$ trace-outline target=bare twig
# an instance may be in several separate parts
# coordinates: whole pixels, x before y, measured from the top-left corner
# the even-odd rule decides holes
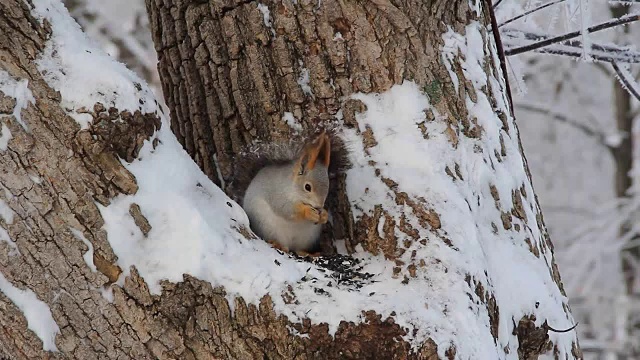
[[[582,53],[579,49],[569,48],[545,48],[536,50],[536,52],[558,55],[580,58],[582,57]],[[591,53],[592,59],[599,61],[606,62],[610,62],[620,61],[628,62],[624,59],[618,58],[612,55],[593,53]],[[636,62],[640,62],[640,61],[633,61]]]
[[[544,328],[548,331],[550,331],[558,333],[565,333],[570,331],[574,329],[578,326],[579,323],[577,323],[573,326],[567,329],[561,330],[557,330],[548,325],[546,319],[542,326]]]
[[[508,78],[506,60],[502,39],[500,35],[495,14],[495,7],[491,7],[491,0],[486,0],[486,4],[490,6],[488,10],[491,19],[492,29],[492,33],[493,33],[497,51],[500,62],[500,66],[503,73],[505,84],[506,91],[509,102],[509,106],[510,110],[512,116],[514,116],[513,100],[510,85]],[[497,6],[501,0],[495,5]]]
[[[640,54],[636,55],[632,57],[627,57],[619,56],[615,52],[611,51],[607,52],[606,50],[601,53],[595,52],[591,53],[591,57],[596,61],[611,62],[634,63],[640,63]],[[543,53],[567,56],[572,57],[580,58],[582,55],[580,48],[572,45],[568,45],[567,47],[549,47],[536,50],[536,52]],[[595,48],[596,44],[591,44]]]
[[[505,53],[508,56],[520,54],[538,49],[557,43],[572,39],[581,35],[581,31],[574,31],[566,34],[544,39],[544,40],[531,44],[506,50]],[[640,14],[631,14],[596,25],[588,28],[586,33],[592,33],[617,26],[640,20]]]
[[[536,12],[543,9],[548,7],[565,1],[566,0],[557,0],[542,5],[538,7],[525,12],[508,20],[507,20],[499,25],[498,26],[499,28],[512,22]]]
[[[494,4],[492,6],[493,9],[497,8],[497,6],[504,0],[499,0]]]
[[[640,63],[640,53],[629,48],[625,48],[612,45],[605,45],[596,43],[592,43],[592,58],[595,60],[609,62],[615,61],[621,63]],[[544,47],[533,50],[540,53],[547,53],[575,57],[582,57],[582,42],[578,39],[566,40],[558,44],[552,44]],[[502,31],[503,40],[507,53],[515,48],[510,45],[521,39],[535,41],[542,39],[548,39],[548,37],[539,34],[512,29]]]
[[[518,108],[523,110],[540,113],[560,122],[567,124],[579,130],[584,134],[595,139],[603,146],[612,152],[613,148],[606,143],[605,135],[602,133],[578,121],[570,118],[563,114],[556,112],[550,110],[539,106],[528,104],[524,104],[522,103],[517,105]]]
[[[611,64],[619,79],[629,93],[630,94],[640,101],[640,93],[638,93],[636,87],[630,82],[634,80],[633,79],[630,81],[622,70],[616,62],[611,62]]]

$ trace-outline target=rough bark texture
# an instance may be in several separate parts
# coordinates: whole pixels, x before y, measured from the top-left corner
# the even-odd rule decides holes
[[[0,1],[0,67],[18,79],[27,79],[36,102],[21,112],[30,129],[26,133],[12,117],[2,119],[14,135],[7,151],[0,152],[0,196],[16,214],[12,222],[0,220],[21,253],[11,256],[8,243],[0,241],[0,271],[16,288],[29,289],[49,306],[62,332],[55,338],[59,353],[45,353],[37,336],[27,328],[23,313],[6,297],[0,293],[0,358],[158,359],[333,359],[356,358],[401,359],[438,359],[438,351],[453,360],[456,348],[441,349],[429,338],[415,351],[402,337],[406,332],[390,318],[384,319],[372,312],[364,312],[364,323],[342,323],[334,337],[329,336],[326,324],[290,324],[284,316],[275,313],[268,295],[256,307],[236,298],[232,313],[223,290],[188,276],[179,284],[165,283],[162,296],[152,296],[134,267],[123,287],[113,286],[114,298],[112,304],[102,297],[99,289],[112,283],[121,272],[102,228],[103,222],[95,202],[107,205],[113,196],[137,192],[136,180],[119,162],[134,160],[142,143],[160,126],[157,114],[130,113],[98,104],[86,110],[95,120],[85,131],[60,107],[60,95],[47,86],[33,61],[42,51],[50,29],[30,15],[30,4],[21,0]],[[463,34],[465,24],[475,16],[464,1],[346,2],[327,1],[268,3],[276,37],[272,36],[254,2],[147,1],[161,62],[160,69],[176,135],[204,170],[217,182],[214,155],[223,178],[229,175],[232,156],[253,139],[271,140],[289,135],[290,130],[281,120],[283,111],[291,111],[307,127],[330,120],[342,108],[346,124],[354,124],[354,114],[362,105],[348,100],[342,107],[340,98],[355,92],[383,91],[406,78],[425,86],[441,114],[449,115],[452,128],[467,119],[463,96],[473,86],[464,84],[456,94],[438,52],[446,25]],[[353,240],[374,253],[382,253],[393,261],[403,250],[394,235],[381,238],[365,231],[386,217],[382,207],[374,217],[360,218]],[[530,333],[535,333],[520,357],[533,359],[550,344],[534,324],[521,321],[514,329],[525,341]],[[439,215],[424,202],[396,191],[397,200],[411,207],[426,229],[439,229]],[[492,332],[496,338],[499,313],[494,296],[475,283],[476,294],[489,310]],[[93,245],[97,272],[92,272],[81,257],[88,249],[69,229],[79,229]],[[313,96],[303,93],[296,81],[303,66],[309,70]],[[149,224],[135,204],[129,211],[142,232],[149,231]],[[11,114],[15,101],[0,92],[0,114]],[[398,275],[410,277],[416,264],[398,264]],[[385,232],[396,226],[409,236],[414,232],[407,223],[385,225]],[[502,217],[505,230],[518,212],[517,206]],[[291,326],[308,337],[295,336],[288,330]],[[458,136],[475,136],[451,131],[452,144]],[[561,287],[558,272],[553,264],[553,277]],[[514,204],[526,193],[515,192]],[[387,180],[390,190],[397,191],[392,179]],[[365,142],[376,142],[372,136],[364,134]],[[344,40],[332,41],[339,31]],[[451,177],[459,176],[457,168],[451,170]],[[488,14],[478,20],[489,23]]]

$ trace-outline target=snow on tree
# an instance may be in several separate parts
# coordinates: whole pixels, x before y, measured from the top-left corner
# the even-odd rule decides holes
[[[447,358],[451,359],[536,358],[541,354],[563,358],[581,357],[575,332],[554,332],[574,325],[521,147],[493,33],[487,29],[492,14],[485,2],[437,1],[429,3],[247,2],[147,2],[164,91],[172,115],[160,105],[144,82],[100,50],[83,34],[58,0],[0,2],[0,109],[2,125],[0,232],[0,302],[6,311],[1,312],[0,353],[19,358],[98,358]],[[342,181],[342,197],[335,200],[334,236],[343,234],[337,254],[311,262],[279,253],[251,234],[245,213],[214,182],[225,188],[235,154],[252,141],[275,141],[320,122],[335,125],[351,148],[353,167]]]

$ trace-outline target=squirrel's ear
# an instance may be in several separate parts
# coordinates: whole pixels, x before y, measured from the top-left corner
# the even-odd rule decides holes
[[[329,166],[331,149],[330,140],[325,131],[323,131],[305,150],[301,158],[302,162],[300,163],[304,164],[306,159],[305,169],[313,169],[318,161],[319,161],[322,166],[327,167]]]

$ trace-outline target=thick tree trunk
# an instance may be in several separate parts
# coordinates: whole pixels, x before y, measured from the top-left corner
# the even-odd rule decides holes
[[[232,178],[235,155],[253,141],[271,142],[294,135],[297,131],[282,118],[291,112],[304,129],[313,129],[319,125],[357,128],[356,114],[367,109],[363,103],[349,97],[357,93],[381,93],[409,78],[425,90],[447,128],[445,132],[454,148],[461,137],[480,138],[482,130],[469,114],[464,98],[476,99],[476,90],[462,65],[456,64],[452,70],[460,81],[459,88],[451,77],[447,62],[441,51],[445,45],[443,35],[449,29],[462,35],[470,23],[478,21],[486,27],[481,40],[493,45],[495,34],[489,30],[492,15],[484,2],[477,1],[475,5],[483,9],[479,14],[475,12],[470,2],[462,0],[345,2],[332,0],[314,1],[233,1],[146,0],[154,40],[159,56],[159,70],[167,103],[172,113],[171,127],[179,140],[205,173],[224,189]],[[368,251],[396,262],[395,272],[406,279],[414,277],[419,258],[408,264],[401,260],[409,244],[417,241],[415,230],[403,220],[390,215],[394,210],[379,206],[373,211],[353,220],[344,186],[335,213],[343,216],[337,221],[340,228],[346,228],[347,248],[351,253],[359,243]],[[441,227],[438,211],[422,198],[413,198],[398,189],[398,179],[385,178],[375,169],[399,207],[408,206],[423,228],[436,233]],[[533,322],[525,316],[514,330],[522,344],[518,351],[520,358],[535,358],[544,348],[546,330],[526,331]],[[482,88],[491,100],[505,131],[513,136],[516,132],[510,109],[499,109],[495,99],[508,93],[508,84],[503,81],[499,89]],[[513,191],[513,208],[503,210],[499,221],[506,231],[513,231],[512,220],[523,219],[520,201],[527,197],[524,186]],[[530,199],[536,210],[536,225],[542,232],[539,245],[529,245],[530,250],[552,248],[535,197]],[[499,311],[492,294],[487,293],[483,299],[493,327],[497,325]],[[496,58],[485,52],[486,72],[500,77],[501,66]],[[364,149],[377,145],[376,135],[368,129],[362,135]],[[457,163],[445,172],[455,180],[464,180]],[[562,288],[556,265],[552,260],[548,264],[553,280]],[[500,134],[501,149],[494,150],[497,157],[506,156],[504,141]],[[491,194],[500,210],[498,190],[491,184]],[[578,345],[574,342],[573,356],[581,357]],[[530,178],[524,155],[520,153],[509,156],[522,156],[525,163],[524,170]],[[375,351],[384,351],[388,344],[381,342]],[[427,341],[418,354],[434,346]],[[395,356],[406,357],[405,350],[394,352]],[[454,346],[449,349],[447,356],[454,357]],[[431,110],[426,119],[433,120],[435,114]],[[424,138],[428,139],[425,128],[415,129],[423,132]],[[517,135],[514,140],[521,149]],[[483,292],[481,284],[475,291]],[[233,196],[233,189],[225,189]]]
[[[86,103],[86,108],[67,109],[63,94],[52,89],[36,64],[56,27],[32,15],[32,2],[5,0],[0,3],[0,85],[26,85],[34,99],[0,88],[0,114],[14,114],[3,119],[0,159],[0,182],[3,187],[0,225],[8,232],[0,235],[0,357],[23,359],[39,358],[322,359],[357,358],[402,359],[464,358],[474,354],[477,339],[456,337],[468,327],[473,335],[488,341],[477,346],[490,351],[491,357],[532,359],[549,350],[562,357],[580,357],[576,336],[549,338],[545,315],[557,312],[562,320],[571,320],[551,247],[522,159],[513,118],[505,103],[503,79],[476,89],[459,55],[454,57],[450,73],[441,52],[448,27],[462,35],[469,23],[479,20],[486,75],[501,79],[490,32],[485,29],[490,20],[484,4],[478,4],[478,13],[464,1],[346,3],[342,2],[267,3],[273,30],[255,2],[148,2],[161,62],[160,69],[176,135],[208,175],[219,182],[229,176],[233,155],[253,139],[272,140],[291,134],[281,118],[289,110],[307,128],[317,121],[330,122],[341,109],[346,126],[357,127],[356,113],[365,110],[361,101],[342,101],[355,92],[382,92],[408,78],[425,88],[434,107],[415,131],[441,125],[452,152],[468,138],[477,140],[476,146],[457,150],[499,169],[503,160],[515,159],[521,180],[509,194],[490,183],[483,187],[471,181],[474,169],[454,163],[440,173],[470,198],[434,204],[402,189],[402,179],[378,175],[393,203],[385,202],[355,219],[353,242],[373,253],[382,253],[394,267],[385,284],[446,284],[459,291],[460,298],[434,295],[400,300],[430,310],[431,319],[451,319],[441,327],[412,328],[395,323],[396,313],[380,314],[363,307],[359,321],[342,321],[332,335],[326,323],[296,322],[279,313],[273,303],[296,302],[302,285],[292,284],[288,293],[264,296],[255,304],[236,296],[230,305],[227,290],[187,275],[178,283],[162,282],[162,295],[151,295],[149,286],[134,267],[124,281],[112,286],[113,300],[100,294],[122,274],[110,234],[106,234],[100,210],[117,196],[140,191],[137,181],[124,165],[135,161],[145,140],[151,139],[161,125],[159,112],[143,113],[143,87],[136,83],[116,95],[141,100],[139,112]],[[543,269],[533,277],[521,280],[542,291],[538,302],[520,303],[519,283],[493,284],[514,267],[501,267],[501,254],[482,254],[494,240],[524,250],[523,268]],[[456,235],[458,223],[443,214],[445,207],[466,202],[464,215],[494,232],[478,233],[471,253]],[[495,105],[499,127],[482,129],[471,116],[468,103],[485,95]],[[472,273],[461,264],[412,256],[441,248],[453,257],[487,262],[485,270]],[[24,305],[23,296],[49,310],[58,331],[33,327],[49,314],[41,310],[37,318]],[[154,224],[145,218],[145,209],[132,203],[129,214],[145,238]],[[376,149],[382,135],[368,128],[362,134],[366,149]],[[69,113],[85,113],[91,119],[84,129]],[[41,1],[39,11],[56,13],[57,2]],[[464,299],[461,313],[449,313],[452,299]],[[474,215],[483,201],[496,213]],[[308,70],[310,93],[297,84]],[[434,143],[440,134],[425,132],[423,136]],[[483,139],[500,137],[498,148]],[[445,294],[454,293],[444,285],[435,290]],[[24,110],[16,101],[28,99]],[[217,177],[214,155],[222,177]]]

